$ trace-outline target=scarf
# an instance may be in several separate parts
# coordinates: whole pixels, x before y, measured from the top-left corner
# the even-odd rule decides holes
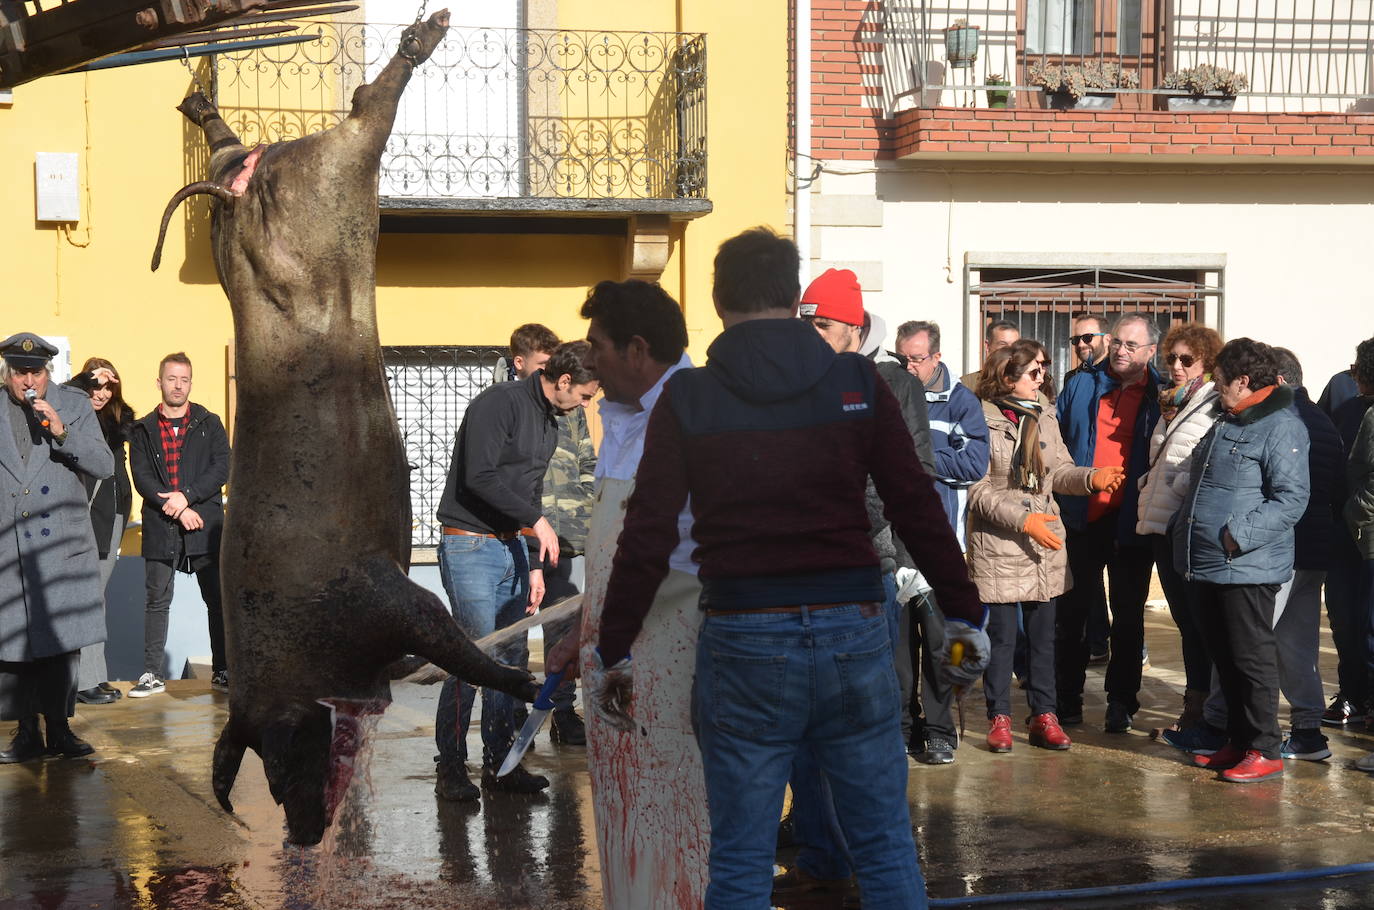
[[[1162,391],[1160,396],[1161,416],[1165,422],[1171,422],[1201,387],[1211,380],[1211,374],[1204,373],[1192,380]]]
[[[1012,399],[997,399],[993,404],[1011,416],[1018,429],[1017,442],[1012,455],[1012,479],[1018,488],[1033,492],[1038,490],[1046,472],[1040,439],[1039,420],[1043,409],[1037,402]]]
[[[1277,384],[1273,384],[1250,393],[1227,412],[1233,416],[1238,415],[1245,410],[1262,402],[1278,389]]]

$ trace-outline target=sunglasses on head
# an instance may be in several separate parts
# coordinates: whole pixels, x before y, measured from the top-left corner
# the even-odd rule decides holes
[[[1089,344],[1095,338],[1104,336],[1107,333],[1101,332],[1095,333],[1086,333],[1069,337],[1069,341],[1071,345],[1078,344]]]
[[[1192,354],[1178,354],[1171,351],[1166,357],[1166,362],[1172,366],[1176,361],[1181,363],[1185,369],[1192,367],[1197,360]]]

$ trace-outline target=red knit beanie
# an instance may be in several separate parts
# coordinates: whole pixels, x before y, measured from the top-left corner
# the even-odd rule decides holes
[[[813,281],[802,295],[799,316],[825,318],[848,324],[861,326],[865,322],[861,288],[854,272],[850,270],[830,268]]]

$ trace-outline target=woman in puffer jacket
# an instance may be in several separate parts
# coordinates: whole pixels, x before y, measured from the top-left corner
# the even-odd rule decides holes
[[[1277,383],[1278,370],[1272,348],[1247,338],[1230,340],[1217,355],[1215,378],[1222,413],[1198,445],[1184,502],[1170,526],[1176,568],[1187,581],[1191,607],[1205,637],[1226,702],[1228,743],[1212,755],[1195,754],[1193,764],[1221,772],[1222,781],[1257,782],[1283,774],[1278,713],[1278,655],[1273,620],[1277,591],[1294,573],[1294,528],[1305,512],[1309,497],[1309,438],[1305,425],[1292,408],[1293,389]]]
[[[1197,620],[1190,612],[1184,580],[1174,566],[1172,546],[1167,535],[1168,524],[1180,506],[1188,486],[1193,452],[1219,413],[1212,374],[1223,341],[1215,330],[1195,322],[1175,326],[1167,333],[1162,348],[1173,385],[1160,393],[1161,417],[1153,431],[1149,451],[1150,467],[1142,479],[1136,532],[1151,539],[1159,577],[1172,616],[1180,632],[1186,681],[1183,712],[1173,726],[1161,734],[1167,743],[1186,748],[1187,742],[1176,735],[1194,729],[1202,719],[1202,707],[1210,691],[1212,666]]]
[[[991,355],[983,368],[977,390],[989,428],[990,462],[988,474],[970,489],[968,499],[968,547],[970,575],[989,611],[987,630],[993,648],[983,684],[990,724],[987,742],[991,752],[1008,752],[1012,747],[1009,691],[1017,632],[1017,605],[1022,608],[1028,646],[1026,688],[1030,708],[1029,739],[1031,745],[1063,751],[1072,745],[1057,719],[1054,652],[1055,598],[1072,586],[1054,492],[1080,495],[1117,488],[1124,479],[1123,468],[1076,467],[1063,442],[1053,408],[1038,404],[1037,395],[1046,375],[1049,357],[1040,343],[1024,339]]]

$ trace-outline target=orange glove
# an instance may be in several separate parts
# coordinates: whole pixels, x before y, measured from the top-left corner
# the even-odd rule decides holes
[[[1094,491],[1113,492],[1119,488],[1125,479],[1124,467],[1118,466],[1109,466],[1095,469],[1089,481],[1091,487]]]
[[[1058,516],[1046,513],[1028,513],[1022,530],[1026,533],[1037,543],[1050,550],[1060,550],[1063,546],[1063,540],[1050,530],[1048,526],[1049,522],[1059,522]]]

